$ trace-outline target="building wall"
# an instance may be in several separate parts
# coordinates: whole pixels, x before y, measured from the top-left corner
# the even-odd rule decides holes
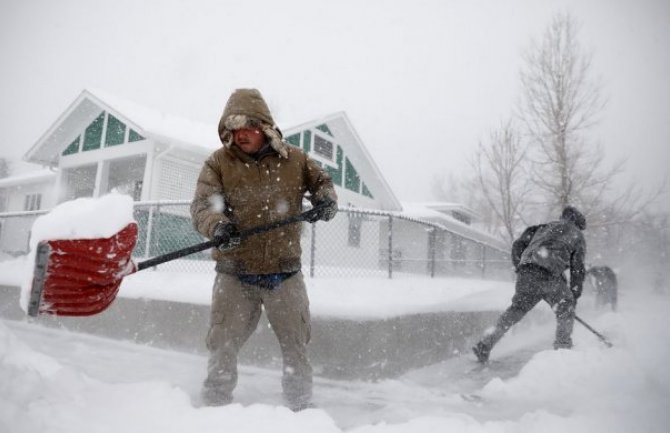
[[[319,164],[324,170],[330,174],[338,194],[340,206],[350,206],[371,209],[382,209],[382,204],[368,188],[366,181],[376,174],[363,171],[364,167],[352,163],[345,149],[352,146],[358,146],[357,142],[344,144],[347,138],[336,135],[333,131],[337,130],[336,126],[327,122],[309,127],[288,129],[285,135],[285,140],[291,145],[300,148]]]
[[[39,210],[52,208],[55,202],[54,183],[53,179],[48,179],[43,181],[7,187],[2,188],[2,194],[5,199],[5,212],[20,212],[25,210],[26,200],[26,196],[33,195],[40,195],[39,207],[29,210]],[[31,228],[36,216],[30,217],[22,217],[4,218],[0,220],[0,251],[14,255],[26,253],[28,250],[28,244]],[[33,208],[36,203],[33,199]]]

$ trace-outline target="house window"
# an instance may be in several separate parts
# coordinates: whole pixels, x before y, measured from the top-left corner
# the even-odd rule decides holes
[[[351,163],[348,158],[345,158],[345,188],[355,192],[360,192],[360,185],[361,183],[360,178],[356,170]]]
[[[332,137],[333,137],[333,135],[328,126],[326,125],[328,124],[322,124],[318,126],[316,126],[316,129],[321,131]]]
[[[286,138],[286,141],[290,144],[297,147],[300,147],[300,134],[298,133],[296,134],[294,134]]]
[[[146,164],[146,155],[139,155],[137,156],[129,157],[112,160],[108,164],[108,175],[106,192],[115,190],[123,194],[132,196],[135,201],[141,200],[143,181]]]
[[[303,149],[305,153],[309,153],[311,150],[311,145],[312,141],[311,138],[312,134],[310,130],[306,130],[304,131],[303,132]]]
[[[373,196],[364,182],[362,185],[362,194],[365,196],[373,199],[374,198]]]
[[[130,129],[129,133],[129,137],[128,141],[131,142],[140,141],[145,139],[144,137],[132,129]]]
[[[343,152],[340,146],[337,146],[336,157],[336,167],[326,166],[325,169],[331,177],[333,184],[340,186],[342,186],[343,172]]]
[[[108,121],[106,133],[105,144],[107,146],[112,146],[122,144],[124,143],[126,127],[126,125],[110,114],[108,116]]]
[[[25,196],[24,203],[24,210],[26,211],[30,211],[39,210],[41,205],[41,194],[35,193],[37,194],[28,194]]]
[[[105,113],[103,111],[86,129],[84,135],[83,151],[93,150],[100,148],[101,144],[103,126]]]
[[[62,174],[62,181],[63,183],[62,194],[59,198],[59,202],[70,200],[82,197],[93,197],[97,171],[97,164],[90,164],[88,165],[63,169]]]
[[[329,161],[333,161],[334,157],[334,147],[333,143],[315,134],[314,139],[314,152],[318,155],[324,158]]]
[[[78,153],[79,152],[80,140],[80,136],[78,136],[62,153],[63,156],[65,156]]]

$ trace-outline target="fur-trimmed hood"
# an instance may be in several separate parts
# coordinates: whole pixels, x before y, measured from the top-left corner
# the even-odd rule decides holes
[[[229,148],[233,143],[233,131],[237,129],[248,127],[261,129],[269,142],[270,146],[284,158],[288,157],[287,144],[283,142],[282,134],[279,128],[275,124],[269,109],[260,92],[256,89],[237,89],[231,94],[226,105],[218,126],[219,136],[224,147]]]

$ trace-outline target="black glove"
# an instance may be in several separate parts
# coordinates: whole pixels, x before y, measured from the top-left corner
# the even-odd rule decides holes
[[[571,289],[573,296],[576,302],[578,300],[582,293],[582,287],[572,287]]]
[[[306,212],[305,213],[305,219],[307,222],[314,223],[319,220],[328,221],[332,219],[336,214],[338,210],[337,203],[333,199],[327,198],[316,203],[313,208]]]
[[[223,223],[221,222],[216,225],[212,239],[218,243],[217,248],[221,251],[227,251],[240,245],[241,239],[239,230],[233,223]]]

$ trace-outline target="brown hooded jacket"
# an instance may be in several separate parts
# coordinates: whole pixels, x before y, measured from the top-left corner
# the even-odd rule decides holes
[[[301,150],[285,143],[261,94],[255,89],[238,89],[229,98],[219,124],[219,133],[223,147],[212,154],[205,162],[198,179],[194,198],[191,205],[191,214],[194,227],[203,235],[211,239],[215,226],[220,222],[232,222],[241,230],[276,221],[301,213],[303,198],[309,192],[312,205],[325,199],[338,200],[330,176]],[[243,240],[240,246],[225,252],[214,249],[212,255],[217,262],[216,271],[231,274],[267,274],[298,271],[301,267],[301,255],[300,236],[302,224],[296,223],[261,234],[255,235]],[[258,127],[263,131],[272,150],[263,154],[258,160],[242,151],[233,142],[233,130],[245,127]]]

